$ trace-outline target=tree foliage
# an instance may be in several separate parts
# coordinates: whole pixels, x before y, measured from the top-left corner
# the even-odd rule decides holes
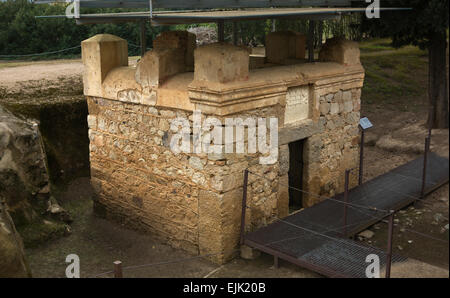
[[[382,7],[408,7],[413,9],[410,11],[394,12],[382,11],[380,19],[369,19],[363,18],[361,30],[365,33],[373,37],[391,37],[393,41],[393,46],[398,47],[411,44],[419,46],[423,49],[429,47],[431,41],[436,34],[446,34],[449,24],[449,0],[381,0]]]
[[[433,109],[429,114],[429,123],[435,128],[448,128],[449,124],[448,84],[447,57],[447,52],[448,46],[447,35],[449,23],[449,0],[389,0],[383,1],[383,6],[390,6],[411,7],[413,10],[406,12],[382,12],[380,19],[374,21],[370,20],[364,21],[361,29],[372,36],[391,37],[395,47],[412,44],[428,50],[429,56],[429,67],[428,98],[430,105]]]
[[[116,35],[127,40],[129,44],[130,55],[139,55],[140,33],[139,24],[135,23],[104,24],[88,25],[76,25],[73,19],[61,18],[36,18],[36,16],[65,15],[66,4],[50,5],[46,4],[36,5],[27,0],[7,0],[0,3],[0,55],[20,55],[56,51],[76,46],[83,40],[100,33],[108,33]],[[273,29],[273,20],[256,20],[250,21],[238,22],[238,37],[240,44],[255,46],[265,44],[265,36]],[[344,16],[339,20],[328,20],[316,25],[316,32],[321,32],[325,38],[332,36],[344,36],[350,39],[359,39],[358,27],[359,23],[359,16]],[[278,20],[276,24],[276,30],[292,30],[307,34],[309,25],[307,20]],[[147,22],[147,34],[148,46],[151,47],[151,42],[161,31],[170,30],[169,26],[157,27],[152,27]],[[128,10],[122,9],[83,9],[81,13],[123,12]],[[225,36],[228,41],[232,40],[233,25],[228,21],[225,25]],[[178,30],[185,30],[189,27],[194,27],[199,25],[179,25],[172,28]],[[79,54],[79,48],[62,53],[62,55]],[[215,23],[206,26],[216,27]]]
[[[125,39],[129,42],[130,55],[135,55],[139,53],[139,48],[132,45],[139,45],[140,41],[139,24],[135,23],[104,24],[88,25],[76,25],[74,20],[65,18],[36,18],[36,16],[61,15],[65,14],[66,4],[49,5],[45,4],[37,5],[25,0],[8,0],[4,2],[0,2],[0,55],[16,55],[47,52],[55,51],[72,47],[79,45],[81,41],[99,33],[108,33],[113,34]],[[152,27],[147,23],[147,39],[151,40],[162,31],[169,29],[164,27]],[[125,11],[117,9],[90,9],[88,13],[113,12]],[[79,53],[79,50],[75,49],[73,51],[65,52],[64,54]]]

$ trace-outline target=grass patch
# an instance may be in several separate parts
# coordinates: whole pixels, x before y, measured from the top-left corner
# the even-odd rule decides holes
[[[369,105],[374,104],[390,109],[404,111],[406,110],[417,111],[427,105],[427,93],[428,65],[427,52],[423,51],[416,47],[411,46],[395,49],[389,46],[388,40],[382,39],[377,40],[367,41],[361,44],[361,60],[366,72],[366,76],[362,96],[363,104]]]
[[[375,52],[392,50],[394,49],[391,44],[391,40],[386,38],[387,39],[375,39],[365,40],[359,43],[360,47],[361,53],[368,53]]]

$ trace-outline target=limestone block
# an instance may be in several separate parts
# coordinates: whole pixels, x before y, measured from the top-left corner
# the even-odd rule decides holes
[[[242,245],[240,249],[241,254],[241,258],[248,260],[253,260],[257,258],[261,255],[260,251],[257,250],[246,245]]]
[[[288,174],[289,168],[289,146],[287,145],[281,145],[279,148],[279,167],[280,175],[284,175]]]
[[[352,92],[350,91],[346,91],[342,93],[342,99],[344,102],[351,101],[352,99]]]
[[[194,64],[194,51],[196,47],[196,35],[187,31],[166,31],[157,36],[153,43],[154,49],[162,50],[169,49],[183,49],[185,59],[184,63],[188,70],[193,70]]]
[[[285,121],[283,122],[286,124],[295,122],[307,119],[309,116],[309,86],[300,86],[302,87],[289,88],[286,97]]]
[[[320,111],[321,115],[327,115],[330,111],[331,106],[330,103],[326,102],[322,102],[321,104],[320,102]]]
[[[345,102],[344,105],[344,112],[347,113],[352,112],[353,110],[353,105],[352,101],[347,101],[349,102]]]
[[[266,48],[263,46],[259,46],[255,47],[252,47],[251,50],[251,55],[264,56],[266,55]]]
[[[127,41],[114,35],[106,34],[99,34],[81,42],[82,51],[82,59],[84,66],[83,82],[84,88],[84,95],[91,96],[101,96],[101,86],[108,73],[114,68],[124,66],[128,66],[128,54]]]
[[[256,69],[264,67],[266,57],[263,55],[257,55],[252,54],[249,58],[249,68],[252,69]]]
[[[198,81],[208,81],[218,83],[223,83],[247,80],[249,73],[249,55],[248,50],[233,45],[222,43],[215,43],[199,47],[195,51],[195,68],[194,79]]]
[[[143,58],[138,63],[135,75],[135,79],[142,87],[147,88],[145,87],[153,88],[158,87],[164,80],[173,75],[184,72],[186,71],[185,60],[183,49],[157,49],[155,48],[145,54]]]
[[[340,38],[331,38],[333,39],[328,39],[326,43],[322,48],[319,54],[319,60],[323,62],[335,62],[346,65],[356,65],[360,64],[360,52],[359,47],[357,42],[355,42]]]
[[[279,178],[278,191],[277,196],[278,194],[277,201],[278,217],[282,218],[288,216],[289,214],[289,179],[288,174],[284,175]]]
[[[290,31],[279,31],[277,32],[273,32],[267,35],[266,40],[266,50],[267,62],[272,63],[282,64],[288,59],[305,59],[306,36],[302,34],[296,32]]]
[[[330,109],[330,113],[331,115],[335,115],[339,113],[339,104],[337,103],[331,103]]]

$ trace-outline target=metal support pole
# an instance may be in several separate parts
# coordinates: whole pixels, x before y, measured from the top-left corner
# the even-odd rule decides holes
[[[427,166],[428,152],[429,154],[430,146],[430,137],[427,137],[425,140],[425,150],[424,155],[423,168],[422,183],[420,199],[423,199],[424,197],[426,185]]]
[[[430,139],[431,142],[431,137],[432,133],[434,118],[434,106],[431,106],[430,108],[429,115],[428,132],[428,136]]]
[[[314,62],[314,44],[315,26],[315,21],[311,20],[310,19],[309,23],[308,46],[308,61],[310,62]]]
[[[122,262],[120,261],[116,261],[112,264],[114,264],[114,278],[121,278],[123,277],[122,270]]]
[[[391,273],[392,253],[393,230],[394,226],[394,211],[390,210],[391,213],[389,217],[388,236],[387,244],[386,259],[386,272],[385,276],[386,278],[390,278]]]
[[[218,42],[224,42],[224,21],[220,21],[217,23],[218,35]]]
[[[363,128],[361,134],[360,152],[360,157],[359,174],[359,180],[358,184],[361,185],[363,181],[363,171],[364,153],[364,149],[365,135],[365,131]]]
[[[324,27],[324,21],[319,21],[318,30],[317,48],[321,49],[320,48],[322,47]]]
[[[145,54],[146,50],[146,25],[145,21],[141,21],[143,22],[140,22],[140,48],[141,56],[142,58]]]
[[[421,190],[420,199],[424,199],[426,186],[427,166],[428,154],[430,150],[431,140],[432,130],[434,119],[434,108],[432,105],[429,110],[429,116],[428,131],[428,135],[425,140],[424,157],[423,166],[422,183]],[[417,206],[417,200],[415,203],[416,203]]]
[[[247,193],[248,181],[248,177],[249,171],[246,169],[244,172],[243,192],[241,220],[240,235],[240,244],[243,245],[244,243],[245,224],[245,220],[247,204]]]
[[[234,21],[233,24],[233,44],[236,45],[238,44],[238,28],[237,24],[238,25],[236,21]]]
[[[274,268],[278,269],[279,267],[279,260],[278,256],[274,256]]]
[[[344,226],[343,234],[344,232],[344,237],[347,237],[347,218],[348,200],[349,184],[349,180],[350,170],[346,170],[345,173],[345,182],[344,199],[344,203],[345,201],[344,208],[344,223],[343,228]]]

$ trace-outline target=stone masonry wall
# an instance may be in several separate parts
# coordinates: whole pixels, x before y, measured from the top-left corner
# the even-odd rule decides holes
[[[346,169],[353,169],[359,167],[359,149],[360,133],[359,129],[361,88],[352,88],[354,89],[342,90],[338,89],[334,92],[319,96],[319,105],[320,115],[318,123],[319,132],[306,140],[304,151],[304,188],[307,192],[325,197],[331,197],[336,194],[344,191],[345,176],[344,174]],[[310,206],[322,199],[305,193],[303,201],[305,206]],[[353,170],[350,176],[350,188],[357,186],[357,171]]]
[[[88,120],[89,128],[91,172],[91,181],[98,196],[95,204],[96,212],[140,230],[150,231],[175,247],[180,247],[193,253],[198,253],[198,199],[201,189],[205,188],[205,176],[199,169],[204,165],[200,162],[194,163],[185,155],[175,156],[166,145],[170,119],[177,115],[174,111],[156,108],[148,106],[90,97],[88,100],[89,114]]]
[[[142,231],[148,231],[175,247],[181,248],[195,254],[218,254],[210,258],[220,264],[235,255],[239,239],[243,180],[243,172],[245,168],[271,179],[267,181],[252,176],[249,185],[249,206],[253,206],[247,214],[248,230],[267,223],[269,218],[277,215],[278,164],[263,167],[259,166],[259,154],[197,154],[173,153],[169,147],[170,135],[170,119],[180,116],[190,120],[192,126],[192,113],[158,108],[150,106],[88,97],[89,115],[88,119],[90,144],[91,180],[97,196],[95,203],[96,213]],[[279,109],[264,108],[241,115],[244,119],[251,116],[269,117],[278,115]]]

